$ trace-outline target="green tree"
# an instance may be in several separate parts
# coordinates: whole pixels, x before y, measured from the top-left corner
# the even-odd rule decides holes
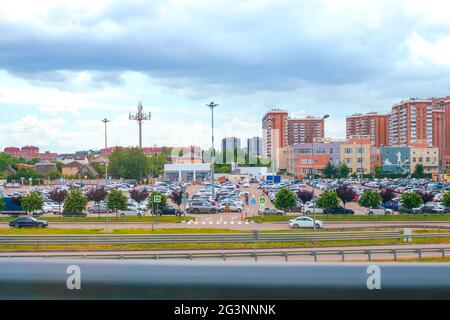
[[[148,158],[148,173],[154,177],[157,177],[163,173],[164,171],[164,165],[168,163],[167,157],[165,154],[161,153],[162,154],[155,155]]]
[[[23,208],[28,213],[34,213],[40,211],[42,211],[44,203],[43,197],[38,193],[36,192],[31,192],[23,197],[21,201],[21,204]]]
[[[109,209],[113,210],[116,214],[116,219],[117,217],[117,212],[120,210],[126,210],[128,205],[128,200],[126,196],[121,190],[113,189],[108,192],[107,197],[107,204]]]
[[[382,176],[383,172],[382,171],[382,167],[378,165],[375,165],[373,168],[373,172],[375,176],[379,177]]]
[[[340,207],[339,206],[339,200],[338,196],[336,192],[331,190],[325,190],[318,198],[316,203],[318,207],[326,209],[331,209]]]
[[[339,167],[338,172],[339,177],[342,178],[347,178],[350,173],[350,168],[343,162],[342,162]]]
[[[424,174],[424,168],[422,164],[420,163],[418,164],[417,164],[414,171],[414,175],[418,175],[419,176]]]
[[[285,215],[285,219],[287,219],[287,212],[289,209],[293,209],[297,204],[297,198],[295,194],[290,190],[285,188],[281,188],[276,194],[275,197],[275,201],[274,203],[276,208],[280,210],[283,210]]]
[[[74,215],[81,214],[85,211],[87,203],[87,199],[86,198],[78,188],[77,188],[70,190],[67,194],[64,201],[64,215]]]
[[[0,211],[4,209],[5,207],[5,203],[3,195],[0,195]]]
[[[446,191],[443,195],[442,199],[442,203],[446,208],[450,208],[450,191]]]
[[[325,178],[335,178],[338,174],[339,170],[330,162],[329,161],[323,170],[323,174]]]
[[[368,190],[364,190],[364,191],[358,199],[357,202],[360,206],[367,208],[377,208],[382,200],[382,198],[379,193],[374,190],[366,189]]]
[[[118,148],[113,151],[109,157],[110,163],[109,167],[111,176],[118,178],[133,179],[138,180],[148,175],[149,171],[148,159],[141,149],[137,148],[130,148],[126,149],[122,148]]]
[[[401,203],[402,208],[409,210],[416,208],[423,204],[423,200],[421,196],[417,193],[413,191],[411,192],[407,192],[403,193],[400,197]]]
[[[154,205],[154,209],[155,211],[158,206],[158,210],[161,209],[165,208],[167,205],[167,198],[164,193],[163,195],[161,192],[155,191],[150,194],[147,207],[152,210],[153,200],[154,200],[154,196],[159,195],[161,198],[161,202],[159,203],[155,203]],[[153,215],[153,212],[152,213]]]

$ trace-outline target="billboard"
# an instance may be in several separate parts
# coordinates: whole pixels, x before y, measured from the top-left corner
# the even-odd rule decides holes
[[[382,160],[382,170],[384,173],[403,174],[409,174],[411,165],[410,162],[410,147],[382,147],[380,148]]]

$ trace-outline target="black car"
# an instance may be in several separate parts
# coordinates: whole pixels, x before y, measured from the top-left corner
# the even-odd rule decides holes
[[[342,208],[344,207],[340,207],[336,208],[331,208],[323,209],[323,213],[326,214],[354,214],[354,212],[352,209]]]
[[[43,228],[48,227],[48,222],[43,220],[38,220],[35,218],[28,216],[24,216],[26,217],[19,217],[9,222],[9,226],[11,227],[18,228],[27,228],[25,227],[32,228]]]
[[[175,215],[180,216],[184,214],[185,213],[181,210],[175,208],[171,206],[167,206],[162,209],[158,210],[157,213],[159,215]]]

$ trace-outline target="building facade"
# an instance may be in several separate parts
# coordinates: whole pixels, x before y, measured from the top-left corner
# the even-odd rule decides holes
[[[48,151],[41,153],[39,148],[38,147],[30,146],[25,146],[21,148],[13,147],[8,147],[4,149],[4,152],[14,157],[19,158],[23,158],[29,160],[35,159],[39,159],[41,161],[55,161],[57,158],[57,153],[52,153]]]
[[[266,158],[270,158],[275,157],[273,150],[277,151],[281,148],[287,147],[288,123],[288,112],[280,109],[273,109],[265,114],[262,120],[262,134],[263,156]]]
[[[426,141],[430,147],[433,143],[433,103],[432,99],[409,99],[393,106],[389,118],[389,146],[407,146],[418,141]]]
[[[370,136],[371,145],[378,148],[381,146],[389,146],[389,114],[379,114],[375,112],[365,114],[355,114],[351,116],[346,118],[346,133],[347,139],[354,136]]]
[[[258,137],[247,138],[247,151],[250,156],[258,156],[256,157],[262,156],[262,138]]]
[[[352,137],[340,146],[340,161],[348,166],[350,170],[350,174],[355,174],[359,175],[364,174],[369,174],[371,171],[371,163],[372,159],[371,154],[371,142],[370,137],[366,136],[358,137]]]
[[[235,149],[240,149],[241,147],[241,142],[240,138],[232,137],[227,137],[223,139],[222,138],[221,149],[222,153],[233,152],[234,152]]]
[[[309,116],[305,118],[288,118],[288,131],[287,142],[289,146],[291,146],[300,143],[311,143],[315,139],[320,138],[324,138],[325,132],[325,125],[324,127],[325,120],[322,118],[317,118]]]

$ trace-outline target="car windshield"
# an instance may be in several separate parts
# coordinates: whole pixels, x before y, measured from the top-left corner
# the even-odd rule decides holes
[[[285,311],[267,315],[262,309],[278,304],[278,299],[330,298],[356,300],[450,298],[450,66],[450,1],[440,0],[316,0],[106,0],[96,1],[80,0],[2,0],[0,6],[0,218],[0,300],[54,299],[67,300],[177,300],[177,310],[171,307],[161,318],[155,310],[167,306],[146,304],[145,316],[157,319],[257,318],[288,318]],[[337,308],[325,302],[317,305],[292,303],[295,318],[307,317],[305,309],[317,315],[326,311],[364,318],[373,308],[361,313],[342,304]],[[45,316],[54,310],[41,305],[27,309],[22,303],[10,309],[15,314],[31,311]],[[78,311],[81,317],[118,308],[69,309],[58,317]],[[403,319],[406,311],[448,310],[443,308],[421,308],[418,303],[409,308],[396,307]],[[133,318],[134,308],[120,308]],[[198,311],[210,307],[205,315]]]

